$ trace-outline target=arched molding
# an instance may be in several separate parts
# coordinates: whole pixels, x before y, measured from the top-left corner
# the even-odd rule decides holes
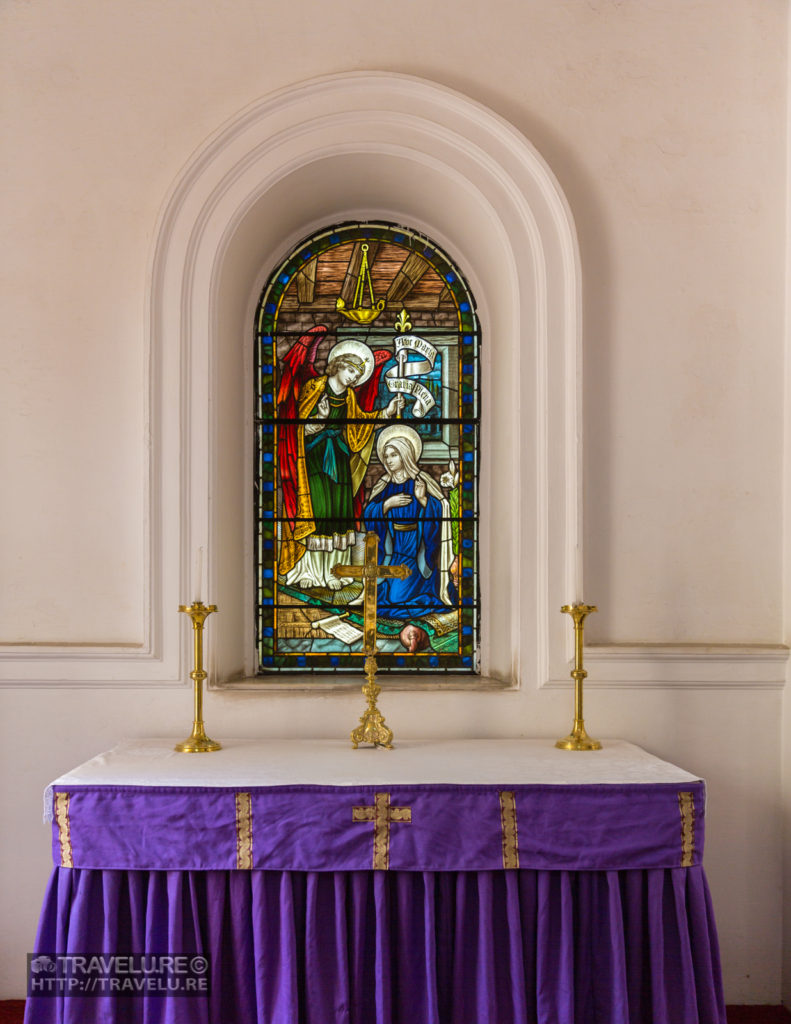
[[[220,605],[216,628],[220,679],[245,675],[244,648],[252,645],[249,539],[252,534],[245,489],[251,486],[246,446],[250,437],[251,312],[265,276],[290,245],[327,223],[352,218],[386,219],[411,226],[434,238],[463,269],[480,305],[484,366],[482,509],[489,514],[482,542],[485,641],[482,686],[536,686],[565,673],[569,639],[557,607],[581,590],[580,515],[580,264],[572,216],[557,181],[534,147],[511,125],[487,108],[449,89],[408,76],[363,72],[325,77],[286,89],[250,107],[215,134],[191,159],[170,191],[157,227],[149,292],[148,585],[146,642],[140,650],[110,653],[82,649],[59,661],[61,678],[166,683],[181,680],[186,633],[172,609],[198,591],[196,552],[205,551],[203,595]]]

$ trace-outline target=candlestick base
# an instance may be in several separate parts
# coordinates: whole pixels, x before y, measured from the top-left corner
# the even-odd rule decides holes
[[[587,735],[583,721],[577,719],[570,734],[564,738],[556,741],[555,747],[559,749],[589,751],[602,749],[601,742]]]
[[[194,727],[191,736],[175,746],[174,749],[177,752],[184,752],[188,753],[197,752],[210,752],[222,749],[221,744],[211,739],[206,735],[201,722],[200,727]]]

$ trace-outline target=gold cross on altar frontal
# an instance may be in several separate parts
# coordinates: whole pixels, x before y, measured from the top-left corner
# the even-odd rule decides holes
[[[331,571],[338,578],[363,579],[364,643],[363,652],[366,657],[364,669],[368,682],[361,688],[368,701],[368,707],[360,719],[360,725],[351,732],[352,747],[357,748],[360,742],[392,749],[393,732],[387,727],[376,702],[381,689],[375,682],[377,667],[376,661],[377,585],[379,580],[385,578],[407,578],[412,571],[405,565],[378,565],[378,537],[373,531],[365,534],[365,556],[363,565],[335,565]]]
[[[373,806],[353,806],[353,822],[373,822],[374,826],[373,864],[373,870],[389,870],[390,834],[390,822],[402,822],[411,823],[411,807],[394,807],[390,805],[390,793],[375,793]]]

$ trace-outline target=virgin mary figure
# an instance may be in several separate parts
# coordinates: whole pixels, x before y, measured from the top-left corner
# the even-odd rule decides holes
[[[439,486],[430,475],[420,470],[419,463],[422,452],[422,440],[414,429],[402,423],[395,423],[380,432],[377,442],[377,454],[386,472],[374,485],[363,513],[366,527],[378,535],[384,564],[405,564],[413,570],[406,579],[385,579],[378,585],[377,606],[383,616],[398,619],[418,617],[428,613],[445,611],[452,603],[448,593],[449,573],[453,555],[449,504]]]

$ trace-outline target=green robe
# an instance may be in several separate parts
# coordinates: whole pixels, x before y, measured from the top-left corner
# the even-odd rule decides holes
[[[337,396],[329,390],[327,376],[319,376],[303,384],[299,398],[299,416],[307,422],[318,420],[317,405],[325,393],[330,405],[330,412],[321,431],[309,435],[303,426],[297,428],[297,456],[293,471],[297,494],[297,513],[293,528],[287,519],[282,520],[279,571],[283,575],[287,574],[304,554],[312,535],[325,537],[355,529],[354,510],[354,495],[360,490],[371,455],[379,410],[364,411],[359,407],[354,391],[349,388],[344,396]]]
[[[355,527],[352,490],[351,455],[345,436],[345,423],[347,416],[347,401],[345,396],[336,396],[328,386],[325,391],[331,409],[322,431],[305,438],[305,459],[316,531],[316,535],[344,534]],[[309,418],[317,420],[316,408]]]

